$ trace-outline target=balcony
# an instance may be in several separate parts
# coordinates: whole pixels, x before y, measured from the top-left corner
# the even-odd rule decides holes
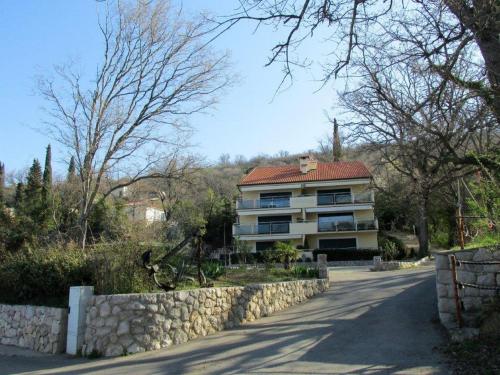
[[[372,192],[364,192],[362,193],[336,193],[320,195],[305,195],[294,197],[280,197],[249,200],[239,199],[236,203],[236,208],[239,210],[248,210],[281,209],[293,209],[310,208],[326,206],[335,206],[365,204],[370,204],[374,202]]]
[[[233,236],[257,236],[261,235],[270,236],[276,235],[277,236],[287,234],[295,236],[297,235],[312,234],[327,232],[356,232],[378,230],[378,223],[376,219],[374,220],[363,220],[339,222],[332,222],[320,223],[317,221],[305,221],[292,223],[288,222],[280,222],[257,224],[235,224],[233,227]]]
[[[293,198],[285,197],[277,197],[275,198],[268,198],[253,200],[243,200],[241,199],[237,200],[237,209],[258,209],[281,208],[290,208],[290,200]]]
[[[290,222],[274,222],[272,223],[263,223],[255,225],[234,225],[235,229],[234,231],[236,236],[243,235],[265,235],[282,234],[286,234],[290,233]]]
[[[375,220],[362,220],[348,221],[326,222],[322,222],[318,223],[318,232],[336,232],[359,231],[378,230],[378,222],[375,218]]]
[[[339,193],[323,194],[317,195],[317,206],[332,205],[360,204],[373,203],[373,196],[371,192],[364,192],[362,193],[353,193],[355,194],[347,193]]]

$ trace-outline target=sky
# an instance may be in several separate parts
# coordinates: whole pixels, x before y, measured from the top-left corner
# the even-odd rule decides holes
[[[255,24],[239,24],[215,41],[214,49],[231,52],[232,72],[239,76],[238,82],[221,96],[216,107],[207,113],[194,116],[188,120],[195,130],[192,142],[194,146],[192,151],[203,156],[209,162],[216,161],[221,154],[242,155],[248,158],[262,153],[275,154],[282,150],[294,153],[316,148],[319,140],[325,137],[330,128],[323,112],[334,104],[335,92],[334,87],[328,86],[320,90],[319,71],[303,70],[297,72],[292,86],[276,95],[276,90],[283,76],[280,65],[264,67],[277,35],[271,28],[262,28],[255,32]],[[3,2],[0,11],[0,34],[2,38],[2,57],[0,61],[0,96],[1,100],[0,139],[0,159],[6,166],[7,171],[27,169],[35,157],[43,160],[47,144],[51,143],[53,151],[54,169],[61,173],[66,169],[67,152],[44,132],[43,125],[49,118],[43,108],[44,100],[37,92],[37,79],[41,76],[50,76],[54,65],[75,61],[85,73],[95,71],[102,53],[101,41],[97,26],[97,16],[102,3],[91,0],[52,0],[48,1],[30,0]],[[183,8],[187,14],[194,14],[202,10],[218,15],[229,14],[237,5],[237,0],[183,0]],[[302,52],[312,56],[321,56],[323,46],[317,37],[314,42],[305,46]]]

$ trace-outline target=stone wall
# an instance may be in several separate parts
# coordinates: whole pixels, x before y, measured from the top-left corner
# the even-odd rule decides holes
[[[0,304],[0,344],[17,346],[30,349],[35,351],[47,353],[60,353],[65,351],[66,339],[67,315],[67,309],[38,306],[22,305],[6,305]]]
[[[420,266],[428,264],[431,260],[427,257],[421,258],[420,260],[412,261],[382,261],[381,256],[377,257],[374,257],[372,271],[389,271],[393,270],[406,269]]]
[[[208,288],[164,293],[109,295],[94,296],[90,299],[87,311],[85,336],[82,350],[84,354],[96,353],[111,356],[155,350],[186,342],[197,337],[206,335],[269,315],[306,300],[311,297],[326,290],[329,284],[327,279],[316,279],[264,284],[258,284],[241,287]]]
[[[454,290],[451,267],[449,256],[454,254],[458,260],[469,261],[500,261],[500,249],[483,249],[485,248],[465,251],[447,252],[435,253],[436,281],[439,314],[442,324],[449,329],[457,328],[456,309],[454,295]],[[462,264],[457,270],[457,280],[465,283],[495,287],[500,287],[500,264],[492,265],[484,265]],[[466,327],[474,327],[477,323],[477,318],[483,304],[491,299],[496,294],[495,290],[480,289],[468,287],[459,290],[459,295],[463,307],[462,312],[463,320]]]

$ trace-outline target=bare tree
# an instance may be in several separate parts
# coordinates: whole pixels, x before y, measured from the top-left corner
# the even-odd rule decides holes
[[[478,145],[477,140],[482,137],[485,142],[483,131],[491,130],[491,122],[495,122],[491,113],[478,96],[441,78],[430,71],[423,69],[418,60],[411,63],[397,64],[389,68],[381,69],[378,53],[366,56],[358,65],[366,73],[367,79],[362,81],[358,87],[343,93],[340,103],[354,116],[348,126],[352,136],[380,154],[381,162],[402,175],[412,183],[412,191],[418,207],[419,243],[420,255],[426,255],[428,251],[428,213],[431,193],[437,189],[449,184],[457,178],[473,171],[464,165],[456,162]],[[468,63],[464,62],[461,66],[461,74],[467,76]]]
[[[216,95],[232,80],[226,73],[227,55],[217,53],[210,48],[207,38],[207,22],[203,20],[186,21],[179,10],[162,1],[113,2],[98,23],[103,41],[102,59],[92,80],[86,81],[72,66],[55,68],[56,80],[44,79],[40,81],[41,92],[49,104],[49,109],[52,119],[47,125],[54,138],[65,146],[75,158],[81,196],[79,208],[79,223],[82,247],[85,247],[89,216],[92,212],[98,199],[104,199],[116,190],[144,179],[174,177],[180,172],[176,168],[158,169],[159,165],[172,165],[168,161],[174,161],[187,144],[186,121],[189,115],[207,109],[216,102]]]
[[[304,41],[316,36],[327,41],[327,59],[321,62],[324,72],[324,82],[337,77],[372,41],[373,35],[383,38],[392,32],[400,33],[401,37],[413,40],[415,44],[412,49],[400,50],[398,59],[406,58],[405,53],[417,54],[431,65],[442,77],[478,94],[488,103],[496,117],[500,122],[500,37],[500,8],[497,0],[430,0],[426,1],[414,0],[389,1],[347,0],[242,0],[236,12],[218,21],[218,29],[227,30],[240,21],[255,21],[258,26],[266,25],[283,32],[275,35],[284,35],[283,39],[276,41],[267,64],[283,63],[285,72],[282,83],[293,76],[293,69],[307,64],[310,56],[301,56],[299,47]],[[485,73],[481,79],[469,80],[457,74],[453,68],[457,60],[470,45],[474,47],[482,58],[476,63],[485,68]]]

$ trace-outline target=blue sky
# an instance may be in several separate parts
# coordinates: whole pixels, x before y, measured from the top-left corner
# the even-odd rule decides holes
[[[231,51],[234,72],[240,76],[240,82],[226,92],[215,109],[206,114],[194,116],[190,121],[196,131],[192,142],[196,145],[193,151],[205,156],[207,160],[214,161],[223,153],[228,153],[233,157],[239,154],[249,157],[262,153],[274,154],[281,150],[297,152],[315,148],[319,139],[325,136],[329,128],[322,111],[334,105],[334,90],[329,86],[316,93],[319,86],[313,71],[301,71],[296,75],[294,85],[276,96],[274,94],[282,77],[281,66],[263,67],[277,34],[270,29],[261,29],[255,34],[253,24],[241,24],[216,41],[216,49]],[[2,38],[2,58],[0,62],[0,96],[1,100],[0,141],[0,161],[4,162],[8,171],[19,170],[28,167],[35,156],[43,160],[45,145],[52,143],[56,170],[63,171],[66,154],[62,148],[48,138],[40,128],[47,117],[42,108],[45,103],[36,92],[36,76],[50,74],[54,64],[66,63],[69,59],[76,61],[87,72],[92,72],[100,61],[101,47],[97,26],[97,11],[103,5],[93,0],[46,0],[3,1],[0,11],[0,34]],[[215,14],[227,14],[237,5],[237,0],[212,1],[194,0],[184,0],[183,7],[188,12],[209,11]],[[321,55],[322,45],[318,38],[303,48],[303,53]]]

